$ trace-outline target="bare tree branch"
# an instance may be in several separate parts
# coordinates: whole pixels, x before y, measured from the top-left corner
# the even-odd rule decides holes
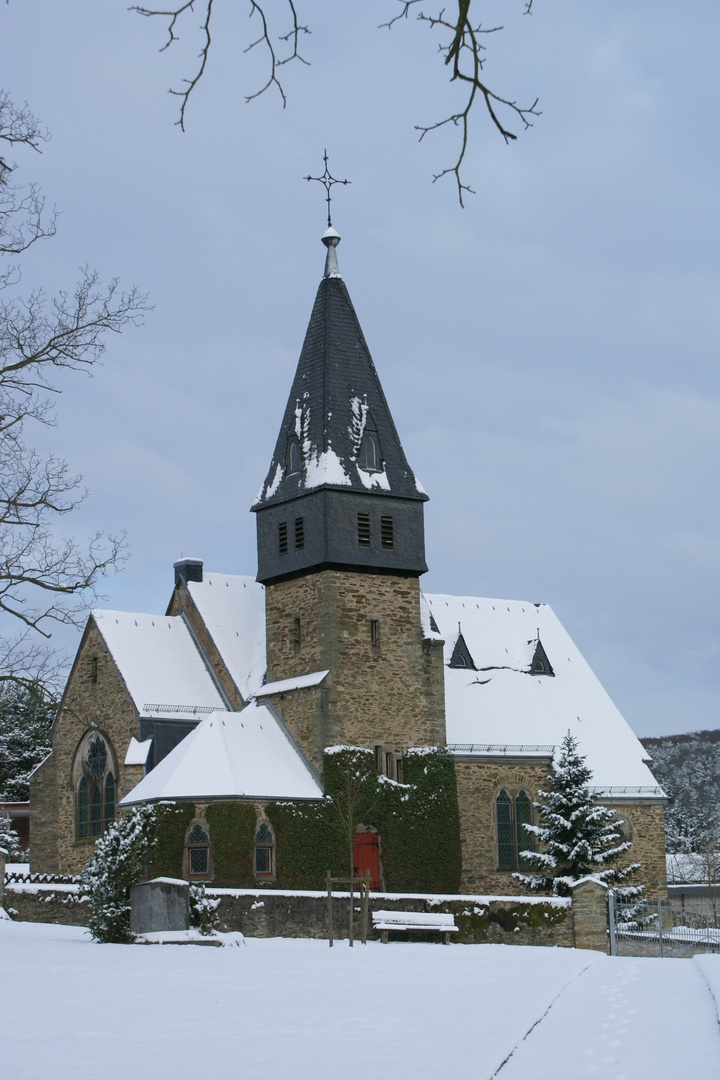
[[[0,681],[29,687],[39,680],[45,685],[52,682],[62,661],[41,639],[50,637],[53,624],[77,624],[97,595],[100,579],[126,559],[124,536],[93,535],[84,546],[74,538],[57,537],[58,521],[80,506],[86,495],[79,477],[72,474],[66,462],[53,455],[40,455],[26,440],[27,428],[33,424],[54,426],[53,406],[48,396],[62,392],[57,376],[65,369],[91,372],[104,353],[108,334],[139,323],[148,307],[146,297],[135,288],[123,293],[115,279],[103,286],[97,271],[84,267],[76,287],[49,299],[41,289],[24,296],[14,293],[20,274],[12,266],[0,273]],[[0,254],[18,255],[55,231],[55,217],[43,221],[44,201],[37,188],[8,184],[8,175],[16,169],[3,161],[0,176]],[[6,93],[0,91],[0,139],[11,145],[24,145],[36,149],[46,135],[27,107],[16,108]],[[23,626],[19,636],[2,634],[10,623]]]
[[[269,67],[268,79],[258,90],[246,96],[247,103],[258,97],[273,86],[277,88],[284,108],[287,100],[284,89],[278,77],[278,68],[295,59],[307,65],[307,61],[300,55],[299,44],[300,34],[310,34],[309,28],[299,23],[294,0],[284,0],[291,16],[291,29],[286,33],[277,35],[277,40],[292,47],[286,56],[279,56],[273,42],[273,34],[263,5],[254,0],[249,0],[250,6],[249,18],[257,16],[261,25],[261,34],[242,51],[247,54],[259,46],[266,50]],[[198,56],[199,63],[193,77],[183,79],[184,89],[180,90],[170,89],[170,93],[181,98],[180,114],[177,124],[185,131],[185,112],[190,96],[205,72],[211,43],[210,25],[214,0],[203,0],[199,5],[204,12],[204,17],[199,27],[202,45]],[[167,29],[168,37],[160,51],[164,51],[180,38],[176,30],[184,15],[195,12],[195,5],[200,0],[187,0],[169,9],[153,9],[135,5],[129,9],[147,18],[160,17],[168,19]]]
[[[398,0],[403,9],[387,23],[381,24],[389,29],[399,20],[409,18],[410,10],[417,7],[417,19],[428,24],[430,30],[446,30],[451,35],[448,43],[438,46],[446,66],[451,66],[451,80],[465,84],[468,90],[464,107],[441,120],[426,126],[415,125],[421,142],[430,133],[451,124],[461,128],[460,149],[455,163],[433,176],[433,183],[447,175],[455,176],[460,205],[464,207],[463,192],[474,193],[473,189],[462,181],[461,170],[468,146],[470,113],[479,94],[493,123],[507,144],[517,138],[501,118],[501,108],[521,121],[526,131],[532,124],[530,117],[539,116],[537,97],[529,107],[521,107],[514,101],[503,97],[491,90],[482,77],[485,47],[479,37],[502,31],[501,25],[483,29],[481,24],[471,22],[470,11],[472,0],[457,0],[457,13],[451,21],[443,9],[435,16],[428,15],[423,8],[424,0]],[[530,14],[533,0],[527,0],[524,14]]]

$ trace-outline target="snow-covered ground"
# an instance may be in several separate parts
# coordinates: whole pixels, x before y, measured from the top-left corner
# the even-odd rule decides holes
[[[720,957],[706,956],[691,960],[609,958],[596,953],[564,949],[395,943],[329,949],[326,942],[292,939],[248,939],[241,948],[204,948],[193,946],[99,946],[80,928],[0,921],[0,1073],[4,1080],[73,1080],[87,1074],[109,1080],[265,1077],[271,1080],[300,1080],[340,1074],[419,1080],[529,1080],[575,1080],[585,1077],[667,1080],[716,1080],[720,1075]]]

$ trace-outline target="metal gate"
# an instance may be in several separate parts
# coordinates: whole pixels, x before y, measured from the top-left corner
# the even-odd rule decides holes
[[[608,918],[611,955],[661,957],[689,957],[697,953],[720,953],[720,893],[701,897],[684,897],[653,901],[642,898],[623,898],[610,891],[608,895]]]

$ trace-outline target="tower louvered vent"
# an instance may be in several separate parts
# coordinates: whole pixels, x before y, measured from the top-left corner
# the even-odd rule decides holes
[[[394,533],[393,516],[381,516],[381,544],[383,548],[393,548],[394,544]]]
[[[358,512],[358,545],[369,547],[371,543],[370,514],[363,512]]]

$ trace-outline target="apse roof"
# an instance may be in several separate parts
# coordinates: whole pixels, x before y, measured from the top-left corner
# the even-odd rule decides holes
[[[271,706],[252,703],[240,712],[216,712],[206,717],[150,772],[120,801],[123,806],[166,799],[273,799],[314,800],[323,798],[323,792],[317,777]]]
[[[319,287],[268,474],[254,503],[254,511],[321,488],[333,488],[420,500],[428,499],[407,461],[376,370],[345,283],[338,273],[327,268]],[[378,455],[375,469],[367,466],[363,444],[369,433],[374,437]],[[291,471],[289,446],[292,440],[296,440],[299,453],[297,471]]]
[[[508,600],[426,594],[422,610],[425,636],[444,639],[447,740],[457,753],[549,756],[569,731],[577,738],[580,750],[593,772],[593,787],[629,789],[624,794],[662,794],[646,763],[648,755],[549,606]],[[475,667],[450,666],[460,635]],[[552,670],[546,674],[534,674],[538,655],[544,655]],[[431,615],[437,630],[429,624]]]

